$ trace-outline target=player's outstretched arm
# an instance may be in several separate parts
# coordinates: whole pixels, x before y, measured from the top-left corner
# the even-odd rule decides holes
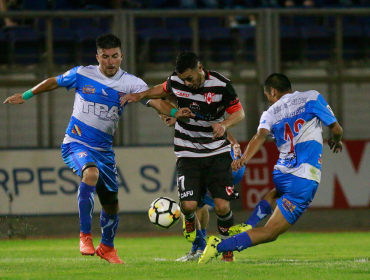
[[[145,91],[138,93],[134,93],[125,95],[120,101],[120,105],[123,106],[127,103],[138,102],[144,98],[151,99],[156,99],[161,98],[169,94],[169,93],[164,90],[163,85],[164,84],[160,84],[153,87],[152,87]]]
[[[4,104],[9,104],[13,105],[18,104],[22,104],[28,99],[34,96],[35,95],[45,92],[53,90],[59,87],[56,77],[52,77],[43,81],[31,89],[27,91],[24,93],[20,93],[14,94],[14,95],[7,98],[6,99],[3,103]]]
[[[342,140],[343,130],[341,126],[340,126],[338,122],[335,122],[330,125],[329,126],[330,129],[332,133],[332,137],[328,140],[328,144],[331,150],[333,150],[333,153],[337,153],[342,151],[342,145],[341,138]]]
[[[223,121],[219,123],[214,123],[212,124],[213,130],[213,139],[215,139],[223,136],[227,129],[228,129],[235,126],[236,125],[245,118],[245,114],[243,109],[241,109],[231,114]]]
[[[196,116],[191,112],[190,108],[185,108],[177,109],[169,102],[164,100],[158,99],[151,99],[148,104],[150,106],[156,110],[158,111],[158,113],[177,118],[191,118]]]
[[[266,140],[270,132],[266,129],[261,127],[251,140],[248,145],[245,152],[244,153],[241,158],[233,161],[232,166],[233,170],[236,171],[246,165],[249,160],[257,153]]]

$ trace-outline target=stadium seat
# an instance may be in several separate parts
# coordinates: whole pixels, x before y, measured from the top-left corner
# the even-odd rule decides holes
[[[97,64],[97,62],[94,54],[96,54],[96,44],[95,42],[97,37],[110,31],[102,28],[84,26],[76,30],[75,34],[76,36],[76,44],[77,60],[80,65],[93,65]]]
[[[137,17],[139,18],[135,18],[134,22],[135,26],[135,31],[138,32],[139,32],[144,29],[158,27],[164,27],[162,18],[145,18]]]
[[[232,36],[230,28],[220,27],[210,27],[206,29],[202,29],[199,31],[200,35],[200,50],[202,54],[204,54],[205,59],[216,62],[220,62],[233,61],[234,57],[235,49],[235,41],[233,36]]]
[[[27,65],[39,63],[40,59],[40,47],[42,46],[40,43],[40,38],[37,32],[33,28],[26,26],[17,26],[13,27],[8,27],[4,29],[5,32],[10,42],[10,59],[11,63]]]
[[[309,61],[319,61],[328,60],[332,57],[333,51],[333,43],[334,43],[332,34],[328,31],[326,27],[318,25],[309,25],[301,27],[302,41],[302,50],[303,58]]]
[[[188,27],[176,27],[174,28],[170,28],[170,32],[172,36],[172,37],[175,41],[176,47],[175,45],[176,52],[187,51],[193,50],[192,49],[193,32],[192,28]]]
[[[299,28],[294,26],[295,25],[281,25],[280,28],[280,49],[281,61],[286,62],[298,61],[301,59],[302,41],[302,37]]]
[[[61,65],[71,64],[75,62],[76,47],[75,43],[76,39],[74,30],[69,28],[53,28],[53,43],[54,59],[54,63]]]
[[[45,10],[49,8],[49,1],[47,0],[23,0],[22,10]],[[57,2],[60,0],[56,1]]]
[[[244,26],[246,27],[239,28],[238,31],[238,38],[240,38],[240,43],[239,47],[240,55],[241,59],[250,62],[254,62],[256,59],[255,38],[256,29],[255,26]]]
[[[363,59],[365,55],[364,47],[364,35],[363,30],[361,26],[355,25],[345,24],[344,23],[342,32],[343,38],[343,59],[346,60],[359,60]]]
[[[6,35],[1,29],[0,31],[0,65],[9,63],[8,62],[9,52],[9,43],[6,37]]]
[[[167,28],[161,27],[153,27],[149,28],[143,29],[138,33],[138,40],[143,43],[143,48],[142,46],[140,56],[143,62],[144,61],[159,63],[168,62],[173,61],[173,56],[175,53],[175,41],[172,37],[170,32]]]
[[[182,18],[166,18],[165,21],[165,26],[169,29],[179,28],[183,28],[190,27],[190,18],[184,18],[180,17]]]

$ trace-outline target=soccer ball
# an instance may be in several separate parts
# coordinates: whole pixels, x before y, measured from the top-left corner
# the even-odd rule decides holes
[[[150,206],[148,213],[150,221],[155,225],[159,227],[167,229],[176,224],[177,224],[180,218],[181,212],[179,205],[172,199],[167,197],[161,197],[154,200]]]

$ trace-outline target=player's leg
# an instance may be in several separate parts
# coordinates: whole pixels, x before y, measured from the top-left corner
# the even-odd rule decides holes
[[[197,219],[199,220],[199,228],[197,228],[196,233],[196,238],[194,242],[193,243],[192,251],[196,252],[199,256],[202,253],[206,245],[205,236],[206,238],[206,230],[208,226],[209,218],[209,214],[208,209],[204,204],[204,206],[197,209],[196,212]]]
[[[114,249],[114,240],[119,222],[119,218],[118,214],[119,210],[118,196],[118,192],[112,192],[106,188],[103,182],[99,182],[97,187],[97,191],[102,207],[100,218],[100,223],[102,235],[100,244],[96,249],[97,255],[111,263],[124,263],[117,254],[117,250]]]
[[[185,262],[188,261],[198,261],[199,258],[203,252],[205,247],[206,247],[206,242],[205,238],[206,234],[206,228],[208,224],[209,215],[208,210],[206,207],[201,207],[196,210],[196,221],[195,219],[196,226],[196,235],[195,239],[192,243],[192,246],[190,251],[185,254],[186,255],[179,258],[175,260],[177,261]],[[184,219],[184,215],[182,215],[183,220]]]
[[[232,159],[229,153],[224,153],[210,158],[210,167],[208,171],[207,181],[206,182],[214,200],[215,207],[215,211],[217,215],[217,226],[222,240],[228,239],[230,237],[228,233],[229,228],[234,225],[234,218],[233,214],[231,210],[229,201],[238,198],[238,193],[234,190],[233,183],[233,178],[231,169],[231,165]],[[233,261],[233,255],[232,251],[223,253],[223,260],[228,261]]]
[[[74,143],[62,144],[62,157],[67,166],[82,178],[79,188],[78,195],[78,202],[80,226],[80,251],[82,255],[95,255],[95,249],[93,245],[91,231],[92,215],[94,207],[94,197],[96,186],[99,176],[99,171],[96,166],[95,160],[89,149],[80,144]]]
[[[251,229],[256,227],[257,224],[263,219],[267,217],[272,213],[272,208],[273,210],[276,206],[276,199],[278,198],[278,194],[275,188],[268,193],[264,196],[262,200],[258,203],[254,209],[254,210],[251,215],[245,223],[239,224],[234,226],[229,229],[229,235],[232,236]]]
[[[227,240],[221,241],[214,237],[210,238],[210,242],[205,249],[204,253],[200,259],[199,263],[205,263],[218,254],[223,251],[236,250],[240,251],[252,246],[273,241],[277,239],[279,235],[283,233],[299,219],[312,201],[316,192],[318,185],[318,183],[314,181],[298,177],[291,174],[284,174],[279,171],[274,172],[273,180],[278,193],[282,194],[282,196],[276,200],[277,205],[272,216],[270,218],[264,227],[252,229],[246,232],[238,234]]]
[[[201,169],[202,159],[188,158],[179,158],[176,163],[178,172],[177,177],[177,181],[181,210],[184,216],[183,225],[183,230],[185,238],[190,242],[194,242],[196,235],[196,217],[195,212],[202,196],[201,181]]]
[[[283,215],[278,207],[276,207],[272,215],[264,227],[257,228],[251,229],[245,232],[235,235],[230,238],[226,240],[222,240],[214,236],[210,237],[204,252],[199,260],[199,264],[206,263],[220,254],[224,252],[236,251],[241,251],[250,247],[263,243],[270,242],[276,240],[278,236],[286,231],[291,225],[286,219]]]

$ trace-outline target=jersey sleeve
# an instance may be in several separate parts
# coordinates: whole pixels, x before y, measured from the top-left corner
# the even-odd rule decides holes
[[[258,130],[262,128],[269,130],[271,133],[272,126],[273,124],[271,116],[268,111],[264,111],[260,119],[260,121],[259,125],[257,129]]]
[[[171,77],[170,75],[165,82],[163,84],[163,90],[168,93],[172,93]]]
[[[235,90],[231,84],[232,83],[227,83],[226,85],[227,93],[223,98],[223,104],[228,114],[231,114],[240,110],[241,108],[242,110],[242,106],[236,93]]]
[[[142,79],[138,78],[137,77],[136,83],[133,84],[129,86],[128,90],[127,88],[128,93],[137,93],[145,91],[149,89],[147,85]],[[144,98],[140,100],[140,103],[147,106],[147,105],[150,100],[151,99],[145,98]]]
[[[80,66],[77,66],[58,76],[57,77],[57,82],[60,87],[66,87],[68,91],[70,88],[74,88],[76,87],[77,71]]]
[[[319,94],[313,108],[313,113],[322,121],[325,126],[327,126],[335,122],[337,122],[337,120],[331,108],[324,98],[323,98],[321,94]]]

